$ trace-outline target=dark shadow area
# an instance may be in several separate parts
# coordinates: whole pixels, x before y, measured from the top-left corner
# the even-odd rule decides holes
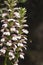
[[[26,4],[25,5],[27,9],[27,14],[28,18],[27,19],[28,22],[27,22],[29,25],[28,31],[29,29],[28,41],[27,46],[28,44],[28,50],[26,52],[25,58],[23,61],[22,60],[20,65],[43,65],[43,0],[28,0]],[[32,44],[31,42],[32,39]],[[29,43],[29,41],[30,41],[30,42]]]

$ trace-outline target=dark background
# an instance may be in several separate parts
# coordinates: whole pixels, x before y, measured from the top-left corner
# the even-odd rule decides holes
[[[27,18],[27,24],[29,25],[28,29],[29,31],[27,45],[27,51],[25,53],[25,59],[23,60],[20,59],[20,61],[19,65],[43,65],[43,0],[27,0],[27,2],[23,4],[19,3],[21,4],[18,4],[18,6],[21,6],[26,8],[27,10],[27,14],[26,12]],[[2,57],[0,57],[0,65],[3,65],[3,62],[4,58]],[[0,0],[0,3],[3,3],[3,0]],[[0,30],[1,28],[1,22],[0,24]],[[1,9],[1,5],[0,7]],[[2,7],[4,7],[3,5]],[[0,35],[1,36],[1,32]],[[2,37],[0,37],[0,38],[1,38]]]

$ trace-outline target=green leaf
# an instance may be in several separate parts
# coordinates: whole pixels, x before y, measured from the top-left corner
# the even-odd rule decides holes
[[[17,0],[21,3],[25,3],[27,1],[25,0]]]
[[[26,13],[26,9],[21,7],[21,9],[19,11],[21,17],[25,17],[24,16]]]

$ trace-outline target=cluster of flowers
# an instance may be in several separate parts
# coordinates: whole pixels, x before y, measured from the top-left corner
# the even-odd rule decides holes
[[[26,12],[25,8],[20,7],[22,8],[19,7],[16,7],[14,8],[13,9],[13,10],[5,8],[4,10],[3,8],[2,18],[1,22],[3,22],[1,30],[2,34],[2,37],[0,41],[0,55],[6,56],[8,59],[9,57],[9,60],[13,62],[13,65],[18,65],[18,59],[19,57],[23,59],[24,59],[23,47],[25,49],[26,49],[26,45],[27,41],[26,43],[27,39],[27,35],[25,34],[28,34],[28,30],[24,29],[29,26],[26,24],[26,19],[25,21],[26,16],[25,18],[24,16]],[[7,54],[8,55],[6,55],[6,54]]]

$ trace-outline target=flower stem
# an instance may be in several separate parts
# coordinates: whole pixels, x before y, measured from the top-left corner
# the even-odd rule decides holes
[[[4,65],[7,65],[7,54],[5,57]]]
[[[4,65],[7,65],[7,61],[8,55],[8,49],[7,49],[5,58]]]

